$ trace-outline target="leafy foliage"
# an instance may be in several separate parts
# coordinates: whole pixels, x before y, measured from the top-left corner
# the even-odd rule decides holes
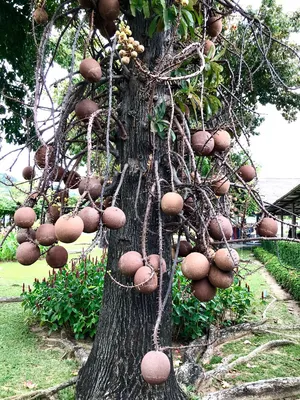
[[[300,270],[300,244],[298,243],[282,241],[263,241],[261,245],[263,249],[264,249],[270,253],[275,255],[280,261],[291,266],[296,269]]]
[[[51,332],[63,328],[75,336],[76,339],[87,337],[94,337],[99,316],[104,282],[105,266],[103,262],[97,260],[94,262],[89,259],[85,259],[76,265],[72,265],[71,269],[65,268],[53,273],[48,279],[41,282],[37,280],[34,283],[33,290],[29,289],[23,293],[23,305],[26,310],[30,310],[34,318],[42,324],[48,326]]]
[[[14,215],[15,212],[17,208],[17,205],[13,200],[6,197],[0,197],[0,218],[2,218],[7,215],[11,215],[10,216]]]
[[[51,275],[48,279],[41,282],[36,279],[33,289],[23,293],[23,308],[30,310],[35,320],[49,327],[51,332],[62,328],[66,329],[77,338],[94,337],[101,307],[101,303],[105,271],[105,265],[103,261],[98,262],[88,259],[73,265],[71,269],[65,268]],[[246,314],[251,304],[252,295],[247,289],[240,286],[237,280],[231,288],[219,291],[215,299],[207,303],[201,303],[191,294],[188,280],[184,277],[179,269],[176,273],[173,285],[173,334],[178,339],[191,340],[201,335],[208,329],[210,324],[232,325],[241,322]]]
[[[4,243],[0,248],[0,261],[11,261],[15,260],[16,254],[16,250],[18,246],[18,243],[16,239],[16,234],[12,231],[8,236]],[[0,235],[0,240],[2,240],[2,235]]]
[[[295,87],[299,85],[300,81],[297,58],[296,54],[299,50],[299,46],[291,42],[290,35],[300,31],[300,21],[298,13],[288,14],[284,13],[281,5],[278,5],[275,0],[262,0],[262,3],[258,11],[251,10],[254,16],[259,18],[262,27],[267,26],[269,33],[273,38],[270,42],[270,47],[268,51],[268,68],[258,69],[261,62],[261,52],[263,48],[259,31],[255,31],[251,28],[245,31],[245,21],[241,18],[234,27],[237,28],[228,30],[226,36],[230,43],[234,43],[234,48],[228,49],[225,54],[224,59],[229,60],[234,77],[239,75],[238,71],[240,70],[240,76],[249,76],[249,65],[253,66],[251,72],[250,78],[252,82],[252,91],[244,91],[243,83],[241,85],[239,91],[236,95],[241,97],[245,100],[245,104],[251,109],[256,106],[258,102],[264,105],[273,103],[287,121],[294,121],[300,106],[300,96],[299,92],[291,90],[287,90],[287,87]],[[252,119],[254,129],[261,122],[260,118],[253,120],[253,117],[244,109],[239,111],[246,118],[243,122],[247,125]],[[243,54],[244,61],[241,65],[239,56],[237,56],[236,49],[244,49]],[[226,86],[232,78],[226,74]],[[282,46],[278,41],[280,41],[289,47]],[[254,33],[256,40],[250,40]],[[273,84],[275,80],[279,84]],[[245,84],[247,80],[243,79]],[[282,84],[286,85],[285,89]]]
[[[205,333],[211,324],[217,324],[223,326],[233,325],[242,322],[251,305],[252,293],[246,288],[242,287],[236,278],[234,283],[230,288],[223,290],[218,290],[217,294],[214,299],[206,303],[201,303],[191,293],[189,281],[183,275],[181,270],[177,270],[174,280],[173,287],[173,314],[174,336],[178,339],[189,341],[198,337]]]
[[[295,300],[300,300],[300,271],[295,268],[289,264],[283,263],[274,255],[270,253],[262,248],[258,247],[254,249],[254,253],[257,259],[263,263],[265,263],[266,269],[273,275],[276,280],[284,289],[288,290]]]

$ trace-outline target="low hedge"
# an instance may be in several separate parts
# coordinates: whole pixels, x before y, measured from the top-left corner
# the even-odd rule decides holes
[[[292,267],[286,263],[281,262],[278,257],[262,248],[258,247],[253,249],[254,254],[257,259],[263,263],[265,263],[266,268],[281,286],[289,292],[295,300],[300,300],[300,271]]]
[[[46,326],[52,331],[64,328],[77,339],[95,336],[101,305],[106,267],[106,260],[95,261],[88,259],[81,261],[76,265],[56,271],[43,281],[35,280],[33,287],[23,292],[23,305],[25,309],[30,311],[29,318]],[[215,298],[208,303],[200,303],[191,293],[190,282],[183,275],[179,266],[173,281],[173,335],[176,340],[190,341],[202,335],[209,328],[210,324],[226,326],[243,322],[251,306],[252,294],[246,287],[242,286],[237,278],[231,288],[219,290]]]
[[[300,243],[295,242],[279,241],[262,241],[261,245],[262,248],[278,257],[280,261],[290,266],[299,270],[300,272]]]

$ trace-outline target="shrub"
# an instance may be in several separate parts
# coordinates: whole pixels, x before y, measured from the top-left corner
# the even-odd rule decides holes
[[[204,334],[208,329],[211,324],[217,324],[222,326],[226,326],[236,324],[242,322],[251,305],[252,294],[245,288],[241,286],[237,278],[235,278],[234,283],[230,288],[223,290],[218,289],[217,294],[214,299],[206,303],[202,303],[191,294],[190,283],[183,275],[179,268],[175,275],[173,286],[173,333],[175,340],[180,339],[186,341],[192,340]]]
[[[87,337],[94,337],[100,312],[105,271],[105,262],[93,262],[88,259],[75,265],[70,269],[66,268],[50,275],[48,279],[41,282],[36,280],[33,288],[23,293],[23,305],[25,309],[30,310],[35,320],[48,327],[52,331],[64,328],[77,339]],[[173,285],[173,335],[176,339],[191,340],[200,336],[209,328],[210,324],[231,325],[242,321],[250,306],[252,295],[246,288],[240,287],[237,278],[233,286],[225,290],[219,290],[215,298],[207,303],[200,303],[190,292],[190,282],[183,276],[180,267],[176,273]]]
[[[10,261],[15,260],[16,254],[16,250],[18,246],[18,243],[16,239],[16,233],[12,232],[8,235],[8,236],[3,244],[0,249],[0,261]],[[0,241],[3,240],[4,235],[0,235]]]
[[[265,264],[266,269],[273,275],[277,282],[279,284],[291,294],[295,300],[300,300],[300,271],[294,268],[287,264],[283,263],[279,261],[278,257],[267,251],[262,248],[254,248],[253,250],[254,254],[258,260]]]
[[[85,259],[74,265],[69,269],[65,268],[59,270],[50,275],[48,279],[43,281],[35,280],[32,291],[29,286],[29,290],[22,293],[24,309],[30,310],[35,320],[50,328],[50,332],[63,328],[78,339],[90,336],[92,339],[95,335],[101,304],[104,281],[105,265],[101,262],[93,262],[89,259]]]
[[[289,265],[289,266],[299,270],[300,272],[300,243],[295,242],[279,241],[262,241],[262,248],[273,254],[278,257],[278,259],[284,263]]]

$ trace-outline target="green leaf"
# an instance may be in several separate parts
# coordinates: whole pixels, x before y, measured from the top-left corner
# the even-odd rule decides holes
[[[158,19],[159,21],[159,17],[158,15],[154,17],[149,27],[148,34],[150,38],[152,38],[154,33],[155,33],[157,29]]]
[[[149,18],[150,16],[150,11],[149,4],[148,0],[143,0],[143,11],[145,18]]]
[[[181,37],[185,39],[187,36],[188,31],[188,27],[187,24],[183,18],[182,18],[180,22],[179,29],[179,33]]]
[[[227,47],[224,47],[221,51],[216,54],[216,55],[213,59],[213,61],[217,61],[221,59],[223,57],[227,50]]]
[[[194,27],[194,20],[193,16],[191,12],[185,9],[182,9],[182,14],[187,23],[188,26],[190,27]]]

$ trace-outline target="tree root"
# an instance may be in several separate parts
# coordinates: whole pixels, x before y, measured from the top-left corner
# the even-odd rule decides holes
[[[49,344],[53,346],[56,346],[65,350],[65,352],[61,359],[69,358],[73,358],[75,357],[80,364],[80,366],[82,366],[86,363],[88,356],[88,355],[84,349],[76,343],[73,343],[71,340],[67,339],[45,338],[44,337],[44,341]]]
[[[206,395],[202,400],[249,400],[258,398],[261,400],[281,400],[287,397],[289,398],[300,394],[300,377],[292,378],[288,377],[286,378],[278,378],[267,380],[263,380],[249,383],[238,386]]]
[[[46,389],[42,389],[19,395],[17,395],[10,397],[6,398],[6,400],[31,400],[44,399],[48,399],[50,400],[52,395],[68,387],[75,385],[77,381],[77,377],[74,377],[69,380],[65,382],[55,386]]]
[[[248,355],[240,357],[232,362],[230,363],[222,364],[213,370],[207,372],[204,376],[204,381],[205,383],[209,380],[213,378],[220,378],[224,376],[227,372],[239,365],[247,362],[253,358],[258,354],[269,350],[275,347],[283,346],[287,345],[296,344],[296,342],[289,340],[274,340],[266,343],[258,347],[248,354]],[[201,384],[203,381],[199,383]]]
[[[22,302],[23,300],[23,298],[21,297],[0,297],[0,303],[5,303]]]

